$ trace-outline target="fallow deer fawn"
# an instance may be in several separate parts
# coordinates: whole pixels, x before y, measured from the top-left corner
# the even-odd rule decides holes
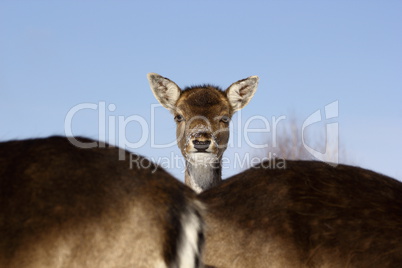
[[[177,126],[176,136],[178,145],[186,161],[185,183],[198,192],[199,192],[217,185],[222,181],[221,176],[221,162],[223,153],[226,149],[229,138],[229,123],[233,114],[247,105],[253,96],[257,88],[259,78],[254,76],[235,82],[225,91],[210,85],[189,87],[182,90],[172,81],[155,73],[149,73],[148,78],[152,90],[157,100],[174,115]]]
[[[14,141],[0,143],[0,268],[87,268],[170,267],[174,268],[203,267],[201,261],[201,253],[203,242],[202,204],[196,200],[195,193],[160,168],[142,168],[134,165],[130,168],[128,153],[125,154],[126,161],[118,161],[118,149],[110,147],[103,148],[81,149],[74,146],[65,138],[59,137]],[[93,140],[79,139],[80,143],[88,145]]]

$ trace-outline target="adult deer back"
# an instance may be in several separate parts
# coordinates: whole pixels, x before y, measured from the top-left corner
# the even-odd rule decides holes
[[[341,165],[333,167],[321,162],[307,161],[286,161],[286,169],[273,168],[268,162],[227,179],[220,185],[200,193],[200,198],[208,207],[208,212],[205,218],[208,227],[206,231],[205,262],[216,267],[371,267],[402,267],[402,183],[393,179],[374,172],[356,167]]]
[[[109,267],[201,267],[200,257],[203,240],[202,234],[203,226],[201,217],[202,209],[193,192],[161,169],[150,164],[151,168],[142,168],[134,165],[130,168],[128,152],[125,152],[126,161],[118,161],[119,149],[110,147],[102,148],[80,149],[72,145],[66,138],[58,137],[5,142],[0,145],[0,268],[89,267],[98,268]],[[89,144],[92,140],[80,139],[81,143]]]

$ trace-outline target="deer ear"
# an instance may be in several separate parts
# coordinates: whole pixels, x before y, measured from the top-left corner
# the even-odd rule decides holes
[[[171,111],[175,110],[175,105],[181,94],[181,89],[172,81],[155,73],[149,73],[147,76],[151,89],[154,95],[159,102],[166,108]]]
[[[233,109],[233,112],[237,111],[245,107],[249,102],[255,93],[257,89],[259,78],[258,76],[252,76],[245,79],[241,80],[240,80],[234,83],[226,90],[226,94],[231,105]]]

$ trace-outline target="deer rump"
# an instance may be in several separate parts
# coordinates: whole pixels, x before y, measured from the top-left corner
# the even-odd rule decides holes
[[[71,145],[67,138],[57,137],[5,142],[0,145],[0,267],[8,268],[107,267],[201,267],[201,255],[203,227],[201,218],[202,206],[196,199],[195,193],[161,169],[148,162],[144,169],[135,165],[130,167],[128,151],[124,153],[126,161],[118,161],[119,149],[107,146],[103,148],[81,149]],[[80,142],[88,144],[95,141],[80,138]],[[138,155],[142,163],[147,161]]]
[[[208,226],[205,231],[206,243],[204,255],[205,263],[212,264],[218,267],[364,267],[402,267],[402,183],[386,176],[361,168],[344,165],[334,167],[322,162],[312,161],[286,161],[286,168],[275,168],[273,164],[266,162],[223,181],[221,185],[205,191],[198,196],[207,207],[206,222]]]

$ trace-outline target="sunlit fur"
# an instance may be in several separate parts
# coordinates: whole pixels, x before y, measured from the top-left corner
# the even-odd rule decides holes
[[[205,191],[199,197],[208,206],[208,212],[205,219],[207,224],[204,262],[217,267],[282,267],[329,267],[333,268],[356,267],[384,267],[391,268],[402,267],[402,183],[393,179],[374,172],[356,167],[341,165],[334,167],[321,162],[307,161],[286,161],[286,168],[282,169],[266,163],[238,174],[226,180],[220,185]]]
[[[144,168],[134,165],[130,168],[128,151],[124,153],[126,161],[118,161],[119,149],[110,147],[102,148],[80,149],[72,145],[66,138],[58,137],[51,138],[4,142],[0,146],[0,268],[102,268],[143,267],[202,267],[201,258],[203,242],[203,224],[202,217],[203,205],[197,200],[194,192],[161,169],[141,158]],[[93,141],[80,138],[80,142],[88,143]]]

